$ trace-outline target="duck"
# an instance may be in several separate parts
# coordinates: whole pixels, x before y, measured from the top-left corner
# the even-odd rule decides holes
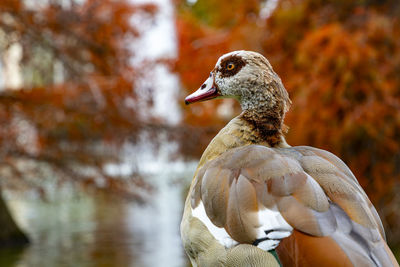
[[[221,98],[233,98],[240,102],[242,113],[231,120],[211,141],[201,157],[186,198],[180,229],[183,247],[193,266],[229,266],[255,266],[399,266],[387,244],[384,229],[378,213],[352,172],[341,159],[328,151],[308,146],[290,146],[286,141],[284,135],[288,128],[284,123],[285,115],[291,105],[291,100],[281,80],[265,57],[257,52],[239,50],[222,55],[206,80],[199,89],[185,98],[186,104]]]

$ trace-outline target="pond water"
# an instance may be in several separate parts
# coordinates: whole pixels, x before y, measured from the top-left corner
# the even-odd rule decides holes
[[[20,226],[30,237],[33,243],[21,251],[13,250],[0,250],[0,266],[13,266],[17,267],[34,266],[48,267],[67,266],[136,266],[140,267],[155,266],[179,267],[184,266],[189,266],[183,251],[179,234],[179,228],[185,192],[187,177],[192,176],[195,165],[181,165],[178,172],[172,168],[166,169],[157,175],[152,175],[147,179],[154,184],[155,191],[150,194],[146,203],[142,205],[119,197],[101,193],[85,193],[62,189],[54,200],[47,202],[37,199],[33,199],[20,196],[13,196],[8,203],[16,220]]]

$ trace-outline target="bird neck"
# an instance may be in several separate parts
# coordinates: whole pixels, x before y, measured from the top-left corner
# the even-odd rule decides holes
[[[283,124],[285,113],[287,110],[287,104],[290,104],[286,91],[280,81],[274,80],[268,83],[260,83],[260,85],[256,85],[249,90],[243,90],[241,95],[240,102],[243,111],[240,116],[253,130],[260,140],[267,142],[270,147],[280,147],[282,142],[287,145],[283,133],[287,131],[288,128]]]
[[[242,112],[240,116],[242,120],[246,121],[249,126],[252,127],[254,134],[262,141],[267,143],[271,147],[276,147],[287,146],[286,142],[284,138],[283,132],[286,132],[287,127],[283,123],[283,114],[273,109],[259,107],[259,109],[247,109]]]

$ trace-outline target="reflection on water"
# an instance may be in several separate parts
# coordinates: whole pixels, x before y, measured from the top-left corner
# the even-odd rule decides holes
[[[182,249],[179,233],[179,226],[183,202],[182,186],[174,181],[181,179],[183,175],[190,175],[194,172],[190,166],[185,174],[180,173],[173,175],[167,171],[158,177],[149,177],[156,183],[156,190],[149,198],[149,202],[145,205],[139,205],[117,197],[98,193],[87,193],[61,194],[55,201],[45,202],[38,200],[28,200],[20,197],[11,199],[9,204],[18,223],[29,235],[33,243],[21,253],[11,250],[0,250],[0,266],[14,266],[18,267],[33,266],[51,267],[58,266],[162,266],[169,266],[174,267],[187,266],[186,258]]]

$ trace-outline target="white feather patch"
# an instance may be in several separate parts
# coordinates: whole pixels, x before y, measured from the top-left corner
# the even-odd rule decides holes
[[[276,248],[279,244],[281,239],[289,236],[292,232],[293,228],[287,223],[279,212],[274,210],[268,209],[264,209],[260,211],[259,210],[258,215],[260,224],[257,228],[257,239],[263,239],[268,238],[268,239],[258,243],[257,247],[266,251]],[[226,231],[223,227],[218,227],[214,224],[210,220],[206,213],[203,203],[200,201],[199,205],[194,209],[192,211],[192,216],[197,218],[203,223],[218,242],[227,248],[230,248],[238,244],[238,242],[232,239],[230,235]]]
[[[257,229],[257,239],[262,239],[269,238],[266,240],[261,242],[256,246],[262,249],[267,251],[276,248],[279,244],[281,239],[285,238],[291,235],[293,229],[285,220],[282,216],[279,211],[274,210],[265,208],[265,209],[259,211],[258,214],[260,225]]]
[[[239,243],[237,242],[231,238],[224,228],[220,227],[218,227],[214,224],[211,221],[207,215],[203,204],[201,200],[199,204],[193,211],[192,209],[192,216],[197,218],[207,227],[209,231],[214,237],[216,239],[224,246],[227,248],[231,248]]]

